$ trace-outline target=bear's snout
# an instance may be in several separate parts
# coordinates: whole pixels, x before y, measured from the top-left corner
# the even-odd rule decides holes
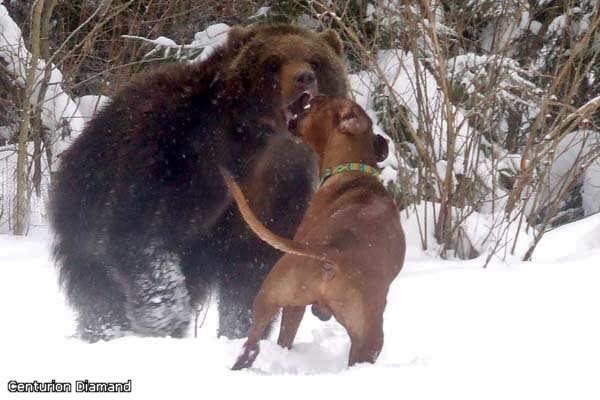
[[[309,91],[310,89],[314,89],[316,82],[316,77],[315,73],[311,70],[304,70],[297,73],[294,77],[294,81],[297,87],[303,91]]]

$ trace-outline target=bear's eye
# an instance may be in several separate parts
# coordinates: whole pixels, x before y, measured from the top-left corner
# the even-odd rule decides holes
[[[279,57],[275,56],[270,56],[265,62],[265,67],[268,72],[275,73],[279,71],[280,65],[281,63]]]
[[[310,61],[311,68],[312,67],[314,71],[318,70],[321,66],[321,61],[318,59],[316,58]]]

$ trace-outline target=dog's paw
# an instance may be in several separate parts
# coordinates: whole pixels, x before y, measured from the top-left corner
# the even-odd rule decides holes
[[[244,346],[244,350],[242,354],[238,358],[234,365],[232,366],[231,370],[235,370],[234,371],[248,368],[252,366],[259,352],[259,348],[258,344],[252,345],[248,345],[247,342]]]

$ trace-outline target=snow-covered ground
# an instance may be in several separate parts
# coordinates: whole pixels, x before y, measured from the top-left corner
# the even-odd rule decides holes
[[[49,254],[50,233],[43,227],[34,229],[28,237],[0,236],[0,398],[28,398],[33,395],[54,398],[174,398],[348,399],[377,398],[439,399],[600,399],[600,214],[549,232],[541,243],[533,262],[507,264],[496,262],[483,270],[484,258],[468,261],[444,261],[418,249],[415,228],[408,222],[405,227],[410,243],[405,268],[391,288],[385,318],[385,346],[377,364],[345,368],[350,343],[343,329],[334,322],[323,323],[306,314],[293,351],[283,350],[271,340],[261,342],[261,352],[253,369],[237,373],[229,370],[241,348],[242,340],[217,339],[215,333],[216,318],[213,306],[197,337],[182,340],[132,337],[89,345],[71,337],[73,330],[72,315],[57,287],[56,276]],[[31,395],[7,393],[7,381],[52,381],[73,383],[77,380],[104,381],[132,381],[132,393],[104,395],[79,393]]]

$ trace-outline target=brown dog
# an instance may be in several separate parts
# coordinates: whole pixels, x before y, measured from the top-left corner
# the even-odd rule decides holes
[[[269,231],[251,211],[239,187],[228,174],[224,175],[243,217],[256,234],[274,247],[287,253],[278,261],[264,281],[253,305],[253,321],[242,353],[232,369],[236,370],[251,366],[259,352],[259,340],[279,309],[284,307],[278,344],[287,348],[291,347],[307,305],[312,304],[314,313],[322,319],[328,319],[332,314],[346,329],[351,339],[351,346],[348,365],[375,361],[383,345],[383,315],[389,286],[401,269],[405,254],[405,238],[399,219],[399,213],[391,197],[375,175],[375,169],[371,167],[386,157],[388,152],[387,142],[384,138],[373,133],[372,122],[359,105],[347,99],[318,97],[307,104],[308,98],[303,98],[297,106],[298,117],[289,128],[316,152],[324,181],[314,196],[293,240],[284,239]]]

